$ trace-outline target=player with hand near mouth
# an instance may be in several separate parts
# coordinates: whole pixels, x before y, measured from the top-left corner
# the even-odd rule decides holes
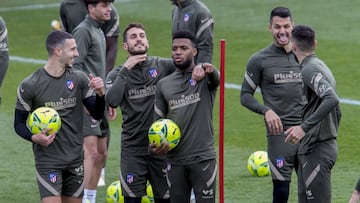
[[[273,181],[273,203],[286,203],[288,200],[291,175],[294,168],[297,150],[297,145],[288,143],[284,143],[285,138],[284,131],[294,125],[300,125],[302,118],[302,108],[305,104],[302,91],[302,79],[300,67],[296,60],[291,50],[290,38],[294,23],[289,9],[284,7],[275,7],[270,14],[269,30],[273,37],[273,43],[253,55],[248,62],[244,79],[242,85],[240,100],[242,105],[252,111],[264,116],[267,132],[267,144],[270,168]],[[258,87],[260,86],[264,104],[260,104],[253,95]]]

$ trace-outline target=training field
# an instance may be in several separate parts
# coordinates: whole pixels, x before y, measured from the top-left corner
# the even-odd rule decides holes
[[[360,150],[358,146],[360,133],[360,95],[359,91],[360,63],[359,19],[358,0],[337,1],[333,0],[303,0],[299,1],[277,0],[203,0],[211,10],[215,19],[215,35],[214,64],[219,68],[219,39],[226,39],[226,60],[225,127],[225,203],[270,203],[272,198],[271,177],[258,178],[250,176],[246,168],[246,161],[250,153],[259,150],[266,150],[266,139],[262,116],[254,114],[240,105],[239,98],[239,90],[243,77],[246,63],[251,54],[270,43],[273,39],[267,29],[269,11],[276,6],[288,6],[292,11],[296,24],[311,24],[317,32],[317,55],[324,60],[333,72],[337,80],[337,90],[342,102],[343,117],[340,126],[338,141],[339,145],[339,156],[332,175],[333,203],[347,202],[360,175]],[[33,157],[31,144],[17,136],[13,129],[13,119],[17,85],[26,76],[43,65],[47,57],[44,40],[51,29],[50,21],[58,18],[59,0],[0,0],[0,15],[6,20],[9,32],[9,41],[11,61],[2,89],[3,102],[0,109],[0,202],[24,202],[28,203],[39,202],[39,195],[35,178]],[[170,19],[172,6],[168,0],[117,0],[114,4],[120,14],[121,30],[130,22],[140,22],[145,25],[150,43],[149,54],[170,57],[171,51],[171,24]],[[121,129],[121,117],[111,123],[112,134],[106,171],[106,184],[118,179],[119,169],[119,137]],[[296,174],[291,185],[290,203],[297,202]],[[121,48],[122,37],[120,37],[117,64],[121,64],[127,56]],[[218,133],[218,124],[219,102],[217,102],[214,111],[214,123],[216,135]],[[105,187],[98,188],[98,202],[105,202]]]

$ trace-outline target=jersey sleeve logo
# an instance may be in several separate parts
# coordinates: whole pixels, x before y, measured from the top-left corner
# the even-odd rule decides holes
[[[185,13],[184,16],[183,20],[185,21],[183,22],[188,22],[190,18],[190,14],[189,13]]]

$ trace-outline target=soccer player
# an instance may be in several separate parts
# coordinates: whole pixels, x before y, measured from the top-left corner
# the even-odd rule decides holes
[[[9,60],[8,45],[8,31],[4,20],[0,15],[0,105],[1,103],[2,95],[1,91],[2,83],[5,77],[8,67]]]
[[[116,9],[114,5],[110,4],[112,9],[110,15],[110,19],[105,22],[101,27],[105,35],[106,41],[106,75],[113,69],[115,62],[118,50],[118,37],[120,34],[120,25],[119,20],[120,18]],[[84,0],[62,0],[60,6],[60,18],[62,26],[64,30],[70,33],[83,21],[88,13],[87,9],[85,5]],[[103,168],[102,167],[100,178],[99,176],[98,186],[105,186],[105,164]],[[109,145],[110,137],[110,129],[107,129],[106,134],[107,132],[109,136],[107,142],[107,146]],[[108,115],[109,120],[113,120],[116,115]],[[108,112],[112,112],[113,114],[117,112],[112,110]]]
[[[358,203],[360,198],[360,178],[359,178],[356,185],[354,190],[349,201],[349,203]]]
[[[181,30],[186,30],[190,31],[194,33],[197,39],[197,45],[198,53],[195,59],[195,64],[200,63],[212,63],[213,47],[213,40],[214,20],[209,9],[205,4],[198,0],[170,0],[175,6],[172,12],[172,33]]]
[[[79,56],[75,40],[71,34],[61,31],[53,31],[48,36],[46,40],[46,46],[48,53],[48,60],[44,67],[39,69],[22,81],[17,90],[17,100],[15,110],[14,126],[16,133],[33,144],[33,150],[35,159],[36,175],[42,203],[80,203],[83,192],[84,184],[83,180],[84,176],[83,157],[83,138],[82,134],[83,122],[82,123],[84,105],[94,119],[102,119],[105,107],[104,93],[105,93],[103,80],[99,77],[94,77],[90,74],[90,81],[84,72],[75,70],[71,68],[74,58]],[[48,129],[34,135],[29,130],[26,125],[26,121],[30,113],[37,108],[44,106],[54,108],[59,114],[62,121],[62,125],[60,131],[46,136]],[[95,90],[96,96],[93,93]]]
[[[190,31],[194,33],[197,39],[197,48],[198,54],[194,57],[195,64],[202,63],[212,63],[213,52],[214,24],[214,20],[210,11],[206,5],[202,2],[198,0],[171,0],[172,4],[175,5],[172,11],[172,34],[180,30],[186,30]],[[191,202],[194,203],[195,201],[195,196],[192,190],[191,197]]]
[[[107,104],[113,108],[120,107],[123,117],[121,140],[121,164],[120,180],[122,187],[122,192],[124,196],[125,203],[140,203],[142,196],[146,195],[146,184],[148,180],[152,186],[154,195],[155,202],[169,202],[169,194],[165,174],[166,163],[164,157],[152,156],[148,154],[148,142],[147,135],[148,129],[152,122],[155,85],[158,80],[174,71],[174,67],[171,60],[147,55],[149,44],[143,25],[136,23],[131,23],[125,29],[123,35],[123,49],[128,52],[128,57],[124,64],[110,72],[107,78],[106,83],[107,90],[106,99]]]
[[[177,123],[181,130],[181,139],[178,145],[169,152],[169,144],[162,144],[157,148],[153,145],[152,151],[156,154],[167,154],[168,167],[167,165],[170,190],[170,197],[171,203],[180,203],[189,202],[192,188],[194,192],[197,203],[214,203],[216,190],[216,175],[217,171],[216,158],[216,153],[214,143],[214,138],[212,113],[215,100],[216,91],[219,84],[219,72],[209,63],[199,64],[195,66],[194,58],[197,54],[196,43],[196,39],[192,32],[186,30],[175,32],[172,39],[172,55],[173,61],[176,67],[176,71],[172,74],[159,81],[156,87],[155,106],[155,119],[164,118],[170,119]],[[206,74],[205,78],[200,81],[194,81],[191,77],[191,72],[197,67],[202,67]]]
[[[110,19],[105,22],[101,27],[105,35],[106,39],[106,74],[110,72],[113,68],[115,63],[116,58],[118,49],[117,42],[118,44],[118,37],[120,34],[120,21],[119,23],[120,18],[116,9],[114,5],[110,4],[112,9],[110,15]],[[60,4],[60,20],[62,29],[70,33],[83,21],[88,13],[87,9],[85,5],[84,0],[62,0]]]
[[[290,37],[294,24],[290,10],[284,7],[276,7],[270,12],[269,24],[268,28],[273,37],[273,43],[252,55],[247,64],[246,71],[240,94],[240,100],[242,105],[252,111],[259,114],[264,115],[267,139],[267,149],[269,158],[269,162],[273,183],[273,203],[285,203],[288,201],[291,178],[296,162],[297,145],[284,142],[286,136],[283,132],[290,127],[301,123],[302,115],[302,109],[305,103],[302,90],[301,70],[291,50]],[[253,96],[258,86],[260,87],[263,101],[263,105]]]
[[[285,131],[287,135],[285,142],[295,143],[299,143],[298,152],[298,199],[300,203],[310,202],[323,203],[327,203],[331,202],[331,171],[336,161],[338,153],[338,147],[336,139],[341,117],[341,112],[339,104],[339,99],[336,93],[336,82],[334,77],[330,70],[323,61],[318,58],[315,53],[316,42],[315,39],[315,32],[310,26],[304,25],[297,25],[292,31],[292,49],[302,67],[302,78],[304,86],[304,91],[307,101],[304,111],[303,120],[301,124],[290,128]]]
[[[85,18],[73,31],[74,38],[75,38],[78,45],[79,55],[75,60],[73,68],[81,70],[88,74],[91,73],[105,80],[106,70],[106,45],[104,33],[101,29],[102,24],[103,24],[110,19],[110,14],[112,9],[111,4],[114,0],[85,0],[85,5],[88,10],[88,14]],[[107,156],[107,143],[110,132],[108,122],[106,116],[99,121],[95,120],[85,112],[84,121],[84,147],[85,157],[84,161],[85,175],[85,187],[83,201],[89,201],[92,203],[96,201],[96,191],[99,178]]]
[[[146,195],[146,184],[148,179],[152,186],[155,202],[160,203],[164,203],[169,202],[169,195],[168,186],[166,180],[166,167],[165,156],[158,156],[149,153],[148,130],[153,121],[155,90],[157,82],[162,78],[175,71],[175,67],[172,60],[148,55],[149,43],[144,26],[138,23],[131,23],[125,29],[123,35],[123,49],[127,51],[128,57],[124,64],[110,72],[107,77],[106,84],[107,89],[106,100],[107,104],[114,108],[120,106],[123,117],[121,140],[121,161],[120,165],[121,169],[120,178],[123,194],[125,198],[125,203],[140,203],[142,196]],[[199,80],[203,78],[204,74],[202,69],[198,68],[193,75],[194,79]]]

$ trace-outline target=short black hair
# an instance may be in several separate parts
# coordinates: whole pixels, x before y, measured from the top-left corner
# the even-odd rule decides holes
[[[307,25],[296,25],[292,31],[292,39],[296,44],[298,49],[300,49],[300,51],[304,51],[306,52],[314,50],[315,36],[315,32],[313,28]]]
[[[144,30],[145,32],[145,29],[143,25],[144,24],[138,23],[134,22],[136,23],[132,23],[128,24],[128,25],[125,29],[123,33],[123,41],[124,43],[127,42],[127,33],[130,29],[134,28],[138,28]]]
[[[49,56],[53,54],[54,49],[57,47],[62,47],[64,44],[66,39],[74,39],[73,35],[69,33],[64,31],[57,30],[49,33],[46,40],[46,48]]]
[[[184,38],[189,39],[192,43],[194,47],[196,47],[197,41],[196,37],[195,37],[194,33],[191,32],[186,30],[180,30],[178,31],[174,33],[173,32],[172,40],[180,38]]]
[[[113,0],[83,0],[85,4],[86,8],[87,9],[88,9],[88,5],[91,4],[91,5],[95,5],[101,2],[110,2],[111,3],[115,1]]]
[[[292,15],[290,9],[286,7],[276,7],[271,11],[270,15],[269,22],[271,26],[273,17],[277,16],[283,18],[291,17],[290,18],[291,22],[292,20]]]

